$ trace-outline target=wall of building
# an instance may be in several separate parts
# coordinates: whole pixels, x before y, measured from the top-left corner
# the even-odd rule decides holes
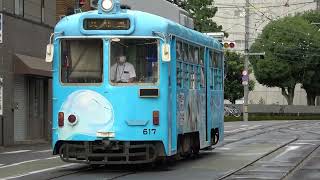
[[[180,21],[180,14],[187,14],[187,12],[174,4],[166,1],[167,0],[133,0],[135,1],[129,0],[121,0],[121,4],[130,6],[132,10],[138,10],[147,12],[161,16],[169,19],[175,22],[179,23]],[[74,0],[57,0],[56,2],[57,12],[56,19],[59,20],[61,16],[67,15],[68,11],[72,10],[77,6],[76,2],[78,1]],[[85,3],[81,8],[82,11],[86,11],[94,9],[90,6],[90,0],[85,0]]]
[[[130,6],[132,10],[138,10],[147,12],[161,16],[171,20],[178,23],[180,22],[180,13],[187,14],[187,12],[176,5],[165,0],[147,0],[149,1],[143,0],[133,0],[135,1],[129,0],[122,0],[121,3],[121,4],[125,4]]]
[[[0,46],[0,74],[4,79],[3,101],[4,109],[3,115],[4,121],[3,133],[4,137],[4,145],[9,145],[14,144],[14,112],[15,108],[14,95],[15,79],[14,64],[15,54],[21,54],[44,59],[45,55],[45,48],[51,34],[56,21],[55,17],[56,5],[54,0],[45,0],[43,15],[41,12],[41,1],[37,0],[24,0],[25,4],[24,15],[14,15],[14,0],[1,0],[0,2],[1,6],[0,13],[3,13],[3,42]]]
[[[56,18],[55,20],[56,10],[56,4],[55,0],[43,0],[44,3],[42,6],[41,0],[24,0],[24,8],[23,15],[21,14],[15,14],[15,0],[0,0],[2,1],[0,10],[10,14],[15,15],[18,17],[38,23],[48,25],[52,27],[56,24]],[[41,7],[42,7],[43,6],[43,11]]]
[[[66,15],[71,11],[71,12],[75,10],[78,5],[75,3],[78,1],[74,0],[56,0],[56,10],[57,8],[56,15],[56,19],[57,21],[62,17]],[[81,8],[82,11],[88,11],[92,9],[90,6],[90,0],[85,0],[85,3]]]

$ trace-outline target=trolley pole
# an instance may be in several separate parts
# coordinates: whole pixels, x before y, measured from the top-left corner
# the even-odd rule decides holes
[[[246,0],[245,11],[245,55],[244,66],[244,70],[248,75],[249,59],[249,22],[250,15],[249,12],[249,0]],[[247,83],[244,83],[244,96],[243,113],[243,121],[248,121],[248,103],[249,85],[249,77]]]

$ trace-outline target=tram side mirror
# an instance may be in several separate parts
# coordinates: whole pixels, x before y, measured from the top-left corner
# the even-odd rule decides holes
[[[170,62],[171,60],[170,45],[168,43],[164,43],[162,46],[162,61],[165,62]]]
[[[52,62],[53,60],[54,48],[53,44],[48,44],[46,50],[46,56],[45,61],[48,62]]]

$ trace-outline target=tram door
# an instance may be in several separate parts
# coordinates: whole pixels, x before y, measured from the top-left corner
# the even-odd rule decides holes
[[[47,100],[48,92],[48,82],[46,79],[38,78],[29,78],[28,83],[29,87],[28,93],[29,93],[28,97],[29,111],[28,133],[28,139],[35,139],[42,140],[46,138],[48,122],[46,120],[47,109],[48,104]]]

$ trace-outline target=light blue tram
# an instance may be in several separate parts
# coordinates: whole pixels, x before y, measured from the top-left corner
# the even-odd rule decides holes
[[[144,12],[121,9],[119,0],[100,0],[98,10],[68,16],[62,19],[55,27],[53,42],[47,46],[47,61],[53,61],[53,135],[52,140],[53,154],[59,154],[63,161],[70,162],[80,162],[92,164],[131,164],[152,162],[158,158],[196,153],[201,149],[214,145],[223,140],[224,123],[223,114],[223,86],[224,68],[222,47],[218,41],[203,34],[187,28],[164,18]]]

